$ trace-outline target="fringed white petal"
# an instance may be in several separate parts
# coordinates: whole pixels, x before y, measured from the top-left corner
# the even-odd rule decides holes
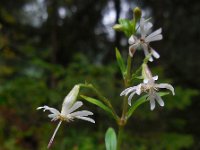
[[[158,75],[157,75],[153,77],[154,82],[155,81],[158,80]]]
[[[159,88],[165,88],[171,91],[174,96],[175,94],[174,89],[172,85],[166,83],[162,83],[160,84],[156,84],[155,86]]]
[[[138,40],[136,36],[133,35],[129,38],[128,42],[130,45],[135,44],[137,40]]]
[[[148,57],[150,53],[149,54],[148,47],[146,44],[147,43],[141,44],[142,47],[146,58],[147,57]],[[152,56],[150,56],[149,59],[150,62],[154,61],[153,60]]]
[[[140,30],[142,38],[145,37],[145,31],[144,27],[145,23],[145,19],[143,18],[141,18],[140,21]]]
[[[53,114],[49,114],[48,117],[52,119],[57,117],[59,115]]]
[[[58,115],[59,114],[61,113],[56,109],[45,105],[46,106],[38,107],[37,110],[44,109],[43,111],[46,111],[47,110],[54,114]]]
[[[161,34],[162,30],[162,28],[160,28],[158,29],[147,36],[147,38],[151,38],[160,34]]]
[[[149,79],[145,79],[144,78],[143,83],[147,84],[149,81]]]
[[[145,39],[146,44],[147,43],[155,41],[158,41],[163,39],[163,36],[161,34],[151,37],[147,36]]]
[[[150,109],[153,110],[155,109],[155,100],[154,96],[151,96],[148,98],[150,102]]]
[[[74,117],[78,116],[81,117],[86,116],[93,115],[93,113],[89,111],[85,110],[81,110],[83,111],[79,111],[71,113],[70,116]]]
[[[126,95],[127,91],[130,91],[128,90],[132,89],[132,87],[128,87],[130,88],[127,88],[120,93],[120,96]]]
[[[134,87],[130,87],[121,92],[120,96],[126,95],[124,96],[126,96],[130,93],[136,90],[137,86],[132,86]]]
[[[129,54],[132,58],[134,54],[139,45],[138,41],[137,43],[133,44],[134,45],[129,46]]]
[[[150,22],[146,22],[145,26],[144,27],[144,35],[147,35],[150,31],[151,27],[152,29],[153,24]]]
[[[78,119],[84,120],[90,122],[95,123],[95,121],[91,118],[87,117],[83,117],[77,116],[75,117]]]
[[[62,106],[62,110],[66,110],[65,111],[71,108],[74,103],[76,100],[79,92],[80,86],[81,85],[75,85],[71,91],[69,93],[64,99]]]
[[[69,114],[79,108],[83,105],[83,102],[79,101],[76,102],[71,106],[72,107],[67,110],[63,110],[61,111],[61,115],[65,115]]]
[[[131,101],[133,97],[135,94],[135,92],[133,92],[133,94],[132,92],[128,98],[128,103],[131,107]]]
[[[151,52],[153,56],[157,59],[160,58],[159,52],[158,54],[153,48],[151,48]]]
[[[155,94],[155,98],[157,101],[159,105],[163,107],[164,106],[164,102],[160,96],[156,93]]]
[[[142,84],[140,84],[136,86],[136,94],[138,95],[142,94],[141,93]]]

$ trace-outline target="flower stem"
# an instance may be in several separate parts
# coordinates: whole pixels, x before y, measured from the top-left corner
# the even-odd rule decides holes
[[[124,128],[124,127],[126,124],[127,120],[127,116],[126,116],[128,108],[128,98],[126,95],[123,100],[122,116],[121,117],[118,121],[118,128],[119,126],[118,133],[117,148],[117,150],[120,150],[122,141],[122,136]],[[128,55],[127,64],[127,72],[126,76],[124,80],[124,85],[126,88],[130,86],[131,76],[131,62],[132,58],[129,56]]]
[[[124,82],[125,86],[124,84],[125,88],[126,88],[130,86],[131,76],[131,62],[132,58],[129,56],[128,55],[127,64],[127,74],[125,79]],[[126,95],[123,100],[123,108],[122,115],[121,119],[124,120],[126,120],[126,115],[128,107],[128,99]]]
[[[85,87],[90,89],[94,91],[100,100],[103,102],[111,109],[112,113],[113,116],[116,121],[119,120],[119,117],[113,107],[109,100],[101,94],[101,92],[91,84],[79,84],[83,87]]]
[[[55,136],[62,122],[63,121],[60,121],[57,126],[48,144],[47,148],[49,149],[51,146],[53,142]]]
[[[124,126],[119,126],[118,132],[117,145],[117,150],[120,150],[122,141],[122,137],[124,128]]]
[[[130,85],[131,71],[131,64],[132,58],[129,54],[127,62],[127,75],[125,81],[126,79],[125,86],[126,87],[128,87]]]

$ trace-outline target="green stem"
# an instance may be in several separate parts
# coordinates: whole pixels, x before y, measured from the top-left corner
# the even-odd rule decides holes
[[[130,86],[131,76],[131,62],[132,58],[129,56],[128,55],[127,64],[127,73],[126,77],[124,81],[125,87],[126,88]],[[126,115],[128,108],[128,99],[126,95],[123,100],[123,108],[122,115],[121,119],[126,121]]]
[[[125,124],[126,126],[127,119],[126,115],[128,110],[128,98],[126,95],[123,100],[122,116],[121,117],[118,121],[118,128],[119,126],[118,133],[117,150],[120,150],[122,141],[122,136],[124,128]],[[125,88],[129,87],[130,86],[131,76],[131,62],[132,58],[129,56],[128,55],[127,64],[127,72],[126,76],[124,80]]]
[[[117,143],[117,150],[120,150],[121,149],[122,139],[123,132],[124,128],[124,126],[119,126],[118,134]]]
[[[99,99],[105,103],[111,110],[114,118],[116,121],[120,119],[119,118],[114,109],[112,105],[108,99],[102,95],[100,91],[91,84],[80,84],[80,86],[84,87],[89,88],[95,92]]]
[[[131,64],[132,58],[129,54],[127,62],[127,75],[125,80],[126,80],[125,84],[126,82],[125,87],[128,87],[130,83],[131,73]]]

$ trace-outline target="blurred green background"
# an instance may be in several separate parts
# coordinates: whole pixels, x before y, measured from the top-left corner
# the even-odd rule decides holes
[[[166,104],[165,108],[157,107],[154,111],[150,111],[148,102],[146,103],[135,112],[134,116],[129,121],[123,137],[123,150],[200,150],[200,119],[200,90],[200,48],[199,44],[200,36],[200,0],[194,0],[101,0],[1,0],[0,3],[0,150],[41,150],[45,149],[57,123],[53,123],[47,118],[47,114],[40,111],[35,111],[37,107],[45,104],[60,109],[64,97],[75,84],[86,81],[95,84],[108,97],[112,99],[112,102],[119,115],[121,112],[121,106],[122,98],[118,95],[123,89],[120,72],[115,61],[114,47],[117,46],[126,58],[128,50],[127,38],[121,33],[117,33],[112,30],[112,26],[116,23],[119,17],[126,18],[132,18],[132,8],[138,6],[142,8],[144,17],[151,17],[154,24],[154,29],[162,26],[164,38],[161,42],[152,43],[152,46],[161,54],[161,58],[150,64],[154,74],[158,74],[160,78],[159,82],[168,82],[174,85],[176,94],[174,97],[169,95],[163,98]],[[56,136],[52,149],[59,150],[104,150],[104,133],[110,125],[117,130],[114,120],[108,116],[100,109],[83,100],[85,108],[96,113],[93,117],[96,121],[95,125],[79,120],[69,124],[63,123]],[[135,70],[142,61],[144,55],[142,51],[138,51],[134,57],[133,64]],[[89,91],[81,90],[85,95],[96,96]]]

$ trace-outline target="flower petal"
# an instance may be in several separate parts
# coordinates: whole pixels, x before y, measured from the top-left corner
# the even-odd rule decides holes
[[[55,118],[59,115],[53,114],[49,114],[48,117],[53,119],[54,118]]]
[[[145,38],[151,38],[160,34],[161,34],[162,30],[162,28],[160,28],[158,29],[150,34],[151,35],[149,35]]]
[[[66,109],[62,109],[61,114],[61,115],[65,115],[64,116],[68,114],[81,107],[83,104],[81,101],[78,101],[74,103],[71,107],[71,108],[64,110]],[[64,108],[65,108],[65,107],[64,106]]]
[[[137,86],[132,86],[134,87],[130,87],[121,92],[120,96],[125,95],[126,96],[130,93],[136,90]]]
[[[37,110],[44,109],[43,111],[46,111],[47,110],[54,114],[58,115],[59,114],[61,113],[56,109],[45,105],[46,106],[38,107]]]
[[[144,24],[145,26],[145,19],[143,18],[141,18],[140,21],[139,25],[140,23],[140,31],[143,38],[145,35]]]
[[[136,46],[135,45],[131,45],[130,47],[129,45],[129,54],[132,58],[136,50]]]
[[[134,44],[133,42],[133,44],[129,46],[129,54],[132,58],[136,50],[139,46],[140,45],[140,41],[137,39],[136,39]]]
[[[136,94],[139,95],[141,94],[141,90],[142,84],[138,84],[140,85],[136,86]]]
[[[157,75],[153,77],[154,82],[155,81],[158,80],[158,75]]]
[[[155,94],[155,98],[157,101],[159,105],[163,107],[164,106],[164,102],[161,97],[157,94]]]
[[[131,101],[133,97],[135,94],[135,92],[133,92],[133,94],[132,92],[128,98],[128,103],[131,107]]]
[[[79,111],[71,113],[70,116],[76,117],[77,116],[81,117],[86,116],[93,115],[93,113],[89,111],[85,110],[81,110],[83,111]]]
[[[94,123],[96,122],[91,118],[87,117],[82,117],[76,116],[77,119],[79,119],[87,121]]]
[[[130,88],[127,88],[120,93],[120,96],[126,95],[127,91],[130,91],[128,90],[132,89],[132,87],[128,87]]]
[[[159,88],[165,88],[169,90],[171,90],[172,94],[175,95],[174,89],[172,85],[166,83],[163,83],[159,84],[154,85]]]
[[[147,47],[146,43],[140,45],[142,46],[145,56],[146,57],[150,54],[148,50],[148,45]],[[153,60],[153,59],[150,55],[149,61],[152,62]]]
[[[157,59],[160,58],[159,52],[158,54],[153,48],[151,48],[151,52],[153,56]]]
[[[66,111],[71,108],[74,103],[76,100],[79,93],[80,85],[75,85],[71,91],[69,93],[64,99],[62,106],[62,110],[65,110]]]
[[[137,40],[138,40],[136,36],[133,35],[129,38],[128,42],[130,45],[135,44]]]
[[[145,79],[144,78],[143,83],[147,84],[149,81],[149,79]]]
[[[152,27],[154,25],[150,22],[146,22],[144,27],[144,31],[145,35],[147,35]]]
[[[150,109],[153,110],[155,109],[155,97],[153,96],[152,96],[148,97],[148,98],[150,102]]]
[[[160,34],[152,37],[149,37],[149,36],[145,38],[145,42],[150,43],[148,42],[158,41],[163,39],[163,36]]]

